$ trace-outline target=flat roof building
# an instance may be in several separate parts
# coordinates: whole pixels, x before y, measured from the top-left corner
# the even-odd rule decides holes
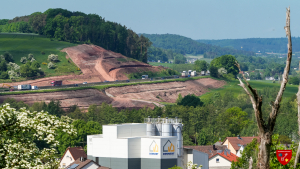
[[[182,126],[181,119],[175,118],[174,119],[168,118],[149,118],[151,117],[145,119],[145,123],[114,124],[112,125],[103,125],[103,134],[95,135],[87,135],[87,151],[88,159],[93,160],[102,165],[115,169],[167,169],[176,165],[182,167],[186,166],[186,161],[183,157],[184,153],[183,154]]]

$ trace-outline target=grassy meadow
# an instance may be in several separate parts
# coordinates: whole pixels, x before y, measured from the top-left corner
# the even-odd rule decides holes
[[[66,60],[66,53],[59,51],[62,49],[68,47],[75,46],[76,44],[54,40],[42,36],[31,34],[20,34],[0,33],[0,54],[3,54],[4,52],[8,52],[13,55],[14,62],[19,65],[23,65],[20,61],[21,57],[27,57],[29,53],[33,54],[35,59],[40,63],[42,69],[45,73],[46,76],[53,76],[74,73],[80,73],[80,71],[77,71],[77,66],[71,61]],[[56,69],[48,69],[46,65],[42,65],[42,62],[48,63],[48,55],[53,54],[58,55],[60,62],[56,63],[57,66]],[[44,54],[41,53],[44,52]]]
[[[166,63],[150,62],[149,63],[150,65],[157,66],[161,65],[162,66],[167,67],[179,72],[191,70],[193,70],[193,64],[178,64]]]
[[[222,95],[229,90],[229,91],[233,92],[235,97],[236,97],[240,94],[245,92],[242,87],[239,86],[239,81],[237,80],[233,81],[227,81],[227,84],[222,88],[215,89],[211,89],[210,92],[204,94],[200,96],[200,99],[207,99],[212,96],[215,92],[220,92]],[[277,83],[272,83],[272,81],[268,81],[262,80],[264,81],[249,81],[250,85],[254,88],[258,90],[258,91],[263,89],[264,88],[271,88],[276,87],[279,91],[280,85],[280,83],[276,82]],[[290,85],[288,83],[284,92],[283,97],[284,98],[290,97],[294,95],[298,92],[298,86],[296,85]]]

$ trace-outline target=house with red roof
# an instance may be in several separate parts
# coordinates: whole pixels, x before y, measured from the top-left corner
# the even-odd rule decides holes
[[[234,154],[230,152],[231,151],[227,149],[225,151],[219,152],[218,152],[211,157],[209,159],[209,168],[212,169],[229,169],[231,168],[231,164],[232,162],[236,162],[238,157]]]
[[[226,137],[226,138],[222,144],[222,145],[226,145],[227,147],[230,151],[232,153],[239,156],[239,157],[241,156],[241,152],[247,144],[251,143],[254,138],[256,138],[259,143],[260,138],[258,136],[250,137],[242,137],[238,136],[236,137]]]
[[[72,163],[68,166],[67,165],[66,169],[112,169],[107,167],[101,166],[92,160],[83,158],[84,157],[82,157],[78,159]]]
[[[87,159],[87,156],[85,152],[82,147],[71,147],[67,148],[62,158],[61,159],[59,166],[59,168],[63,169],[65,168],[75,161],[81,157],[84,157],[82,158]]]

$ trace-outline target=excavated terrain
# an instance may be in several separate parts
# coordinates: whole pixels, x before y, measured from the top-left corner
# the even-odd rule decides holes
[[[110,104],[114,107],[121,109],[126,108],[134,108],[136,109],[146,107],[154,108],[156,106],[163,106],[158,103],[161,102],[169,102],[174,103],[178,97],[179,92],[183,97],[189,94],[194,94],[199,96],[205,93],[210,89],[222,87],[227,82],[212,79],[208,78],[202,78],[204,79],[192,80],[184,82],[174,82],[151,84],[145,84],[128,86],[120,87],[112,87],[102,92],[95,89],[90,89],[71,91],[66,91],[47,93],[37,93],[14,95],[8,95],[0,96],[0,104],[7,98],[13,98],[19,101],[23,101],[27,104],[31,104],[42,101],[48,103],[52,100],[61,100],[61,106],[65,109],[73,105],[77,105],[79,107],[83,109],[87,109],[92,104],[100,105],[104,102]]]
[[[66,91],[47,93],[34,93],[30,94],[10,95],[0,96],[0,103],[4,103],[2,102],[7,98],[13,98],[18,101],[22,101],[27,104],[31,105],[35,102],[45,101],[43,102],[48,103],[53,99],[54,100],[59,100],[61,103],[61,107],[65,109],[66,109],[73,105],[77,105],[79,108],[86,109],[91,105],[93,104],[100,105],[104,102],[108,103],[113,105],[113,107],[122,108],[142,108],[146,106],[147,107],[154,108],[155,106],[154,104],[137,101],[129,99],[117,99],[109,97],[103,93],[95,89],[88,89],[84,90],[70,91]]]
[[[134,99],[151,101],[156,102],[168,102],[175,103],[178,96],[180,92],[183,97],[189,94],[194,94],[199,96],[205,93],[210,89],[222,87],[227,82],[223,81],[220,81],[209,78],[202,79],[194,80],[183,82],[171,82],[167,83],[149,84],[144,84],[132,86],[116,87],[109,88],[104,92],[108,93],[116,98],[127,98]]]
[[[82,73],[81,75],[72,75],[58,76],[20,82],[9,83],[9,85],[14,86],[22,84],[30,84],[36,86],[50,86],[51,81],[58,81],[62,80],[64,85],[88,82],[88,83],[93,82],[111,81],[120,80],[127,80],[126,74],[138,72],[149,71],[155,72],[163,70],[165,68],[154,66],[152,66],[142,62],[126,57],[121,54],[106,50],[105,49],[95,45],[87,45],[85,44],[76,46],[63,49],[62,52],[67,52],[67,58],[71,58],[74,63],[81,69]],[[3,85],[0,83],[1,87]]]

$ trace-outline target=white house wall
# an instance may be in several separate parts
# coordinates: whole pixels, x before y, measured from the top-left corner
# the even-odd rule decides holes
[[[239,157],[243,156],[242,155],[242,151],[244,150],[244,146],[241,146],[236,155]]]
[[[68,149],[60,163],[60,167],[63,168],[64,168],[63,165],[64,163],[66,168],[69,164],[70,164],[74,162],[76,159],[73,159],[73,158],[69,150]]]
[[[230,169],[231,163],[231,162],[223,157],[219,155],[216,155],[210,159],[209,160],[209,168],[211,169],[213,167],[219,167],[223,168],[221,167],[225,168],[229,167]],[[217,164],[216,159],[219,158],[219,162]]]

